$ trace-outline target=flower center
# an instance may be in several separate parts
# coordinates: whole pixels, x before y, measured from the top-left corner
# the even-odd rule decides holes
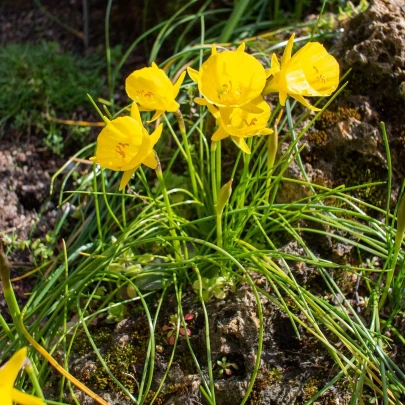
[[[121,160],[122,163],[126,163],[125,160],[127,155],[125,149],[125,148],[130,145],[127,143],[118,143],[116,146],[115,150],[117,159]]]
[[[245,119],[243,119],[243,121],[246,125],[247,126],[249,127],[256,124],[257,120],[257,118],[253,118],[253,120],[252,118],[249,124],[248,121]]]
[[[218,98],[222,101],[226,102],[227,101],[234,101],[238,100],[243,92],[242,88],[241,87],[238,82],[238,86],[234,86],[231,80],[228,80],[227,82],[221,85],[217,92]]]
[[[326,80],[325,76],[320,73],[316,66],[313,66],[314,71],[315,69],[316,75],[317,75],[315,80],[319,82],[320,83],[325,83],[326,81]]]
[[[137,93],[139,97],[142,97],[150,99],[153,95],[154,97],[154,93],[150,91],[146,91],[143,89],[139,90],[136,90],[136,94]]]

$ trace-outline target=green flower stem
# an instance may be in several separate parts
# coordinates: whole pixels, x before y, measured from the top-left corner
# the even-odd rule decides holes
[[[158,162],[157,168],[155,170],[158,179],[161,185],[162,192],[164,201],[166,208],[169,221],[171,227],[170,232],[171,236],[176,238],[177,236],[175,228],[177,227],[173,219],[173,215],[172,208],[170,204],[169,198],[166,187],[164,182],[163,175],[160,162],[156,156]],[[175,256],[176,260],[181,260],[181,253],[180,244],[179,240],[174,239],[173,242],[173,247],[175,251]]]
[[[239,203],[238,204],[239,208],[243,208],[245,204],[245,192],[247,187],[248,181],[249,170],[249,166],[251,155],[245,154],[244,152],[243,157],[244,165],[243,172],[241,178],[240,184],[242,189],[239,199]],[[248,141],[248,144],[250,148],[251,146],[251,137]]]
[[[216,160],[215,165],[216,163],[215,169],[216,167],[216,184],[218,194],[221,187],[221,172],[222,168],[221,155],[221,141],[218,141],[217,144],[216,150],[216,154],[215,156]]]
[[[182,136],[183,140],[184,148],[187,158],[187,160],[190,176],[192,188],[195,199],[199,200],[197,184],[196,177],[195,169],[193,163],[189,145],[186,130],[183,116],[180,110],[177,110],[174,114],[177,120],[180,132]]]
[[[6,334],[12,343],[15,339],[15,337],[9,327],[3,316],[0,313],[0,327]]]
[[[268,136],[267,145],[268,154],[267,155],[267,179],[265,200],[268,204],[269,201],[271,181],[271,176],[276,157],[278,146],[278,126],[282,116],[283,110],[281,110],[274,124],[273,133]]]
[[[101,178],[101,182],[103,195],[105,204],[107,209],[111,216],[122,232],[124,232],[124,229],[118,220],[111,208],[107,197],[105,183],[104,173],[104,169],[100,168]]]
[[[0,276],[2,283],[4,297],[6,301],[9,311],[18,334],[21,341],[25,341],[23,329],[21,328],[20,321],[21,313],[11,284],[10,277],[10,266],[6,255],[3,248],[3,243],[0,238]]]
[[[35,391],[36,396],[40,398],[41,400],[45,401],[45,398],[43,394],[42,389],[37,378],[36,372],[35,371],[30,361],[29,363],[25,368],[28,374]]]
[[[217,237],[217,245],[219,248],[223,248],[223,240],[222,221],[222,213],[216,215],[216,219]]]
[[[217,184],[216,167],[216,155],[217,143],[219,142],[214,141],[211,143],[210,164],[211,173],[212,191],[213,203],[214,207],[217,203],[217,200],[219,188]]]

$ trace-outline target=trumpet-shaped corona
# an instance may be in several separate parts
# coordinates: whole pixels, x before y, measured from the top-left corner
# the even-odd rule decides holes
[[[260,135],[268,135],[274,132],[266,126],[271,112],[270,107],[263,97],[259,96],[252,103],[254,112],[258,109],[262,112],[256,113],[241,108],[223,107],[217,108],[211,105],[204,99],[195,99],[198,104],[207,106],[218,122],[219,126],[217,130],[212,137],[212,141],[218,141],[230,136],[231,138],[244,153],[251,154],[250,149],[246,143],[245,138]]]
[[[179,92],[180,88],[185,76],[186,72],[182,73],[175,84],[172,83],[164,71],[153,62],[151,67],[148,67],[137,70],[127,77],[126,82],[126,92],[130,98],[139,104],[140,111],[156,111],[151,120],[152,121],[156,120],[163,112],[174,112],[179,109],[179,105],[175,100]]]
[[[14,388],[15,380],[20,370],[28,360],[27,357],[27,348],[25,347],[16,352],[7,363],[4,364],[0,369],[0,399],[1,405],[12,405],[16,403],[20,405],[45,405],[41,399],[20,391]]]
[[[317,42],[309,42],[291,57],[292,49],[294,41],[294,33],[289,40],[284,51],[280,64],[275,54],[272,55],[271,68],[268,72],[273,76],[268,81],[264,90],[263,96],[275,91],[279,93],[280,104],[284,106],[288,94],[289,95],[307,107],[317,112],[319,109],[311,105],[304,97],[321,96],[328,96],[337,88],[339,81],[339,65],[335,58],[327,52],[323,45]]]
[[[257,59],[245,52],[245,44],[241,44],[236,51],[228,51],[217,53],[215,45],[212,48],[212,55],[201,65],[200,72],[189,67],[187,70],[192,80],[198,84],[199,90],[208,102],[219,107],[238,107],[251,109],[254,108],[248,105],[261,94],[266,82],[266,72],[263,66]]]
[[[131,116],[120,117],[108,122],[106,126],[98,136],[96,156],[89,159],[97,163],[103,168],[124,172],[119,189],[122,190],[128,183],[132,175],[141,164],[143,164],[153,169],[157,167],[157,162],[155,152],[153,148],[156,143],[159,139],[162,131],[162,123],[150,136],[143,126],[138,109],[137,104],[133,103],[131,109]]]

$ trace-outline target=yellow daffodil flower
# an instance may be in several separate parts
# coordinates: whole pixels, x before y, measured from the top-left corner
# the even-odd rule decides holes
[[[156,120],[163,112],[175,112],[179,109],[179,105],[175,100],[179,92],[180,88],[185,76],[186,72],[182,72],[176,83],[172,84],[165,71],[161,69],[153,62],[151,67],[148,67],[137,70],[127,77],[126,82],[126,92],[130,98],[139,104],[139,111],[156,111],[150,122]]]
[[[252,104],[263,112],[257,113],[253,113],[241,108],[221,107],[217,108],[211,105],[204,99],[195,99],[198,104],[207,106],[210,111],[218,121],[219,127],[212,137],[212,141],[218,141],[230,136],[231,138],[243,152],[250,154],[251,152],[244,138],[260,135],[268,135],[274,132],[266,126],[271,113],[269,104],[260,96],[251,102]]]
[[[143,126],[138,107],[134,101],[131,108],[131,116],[120,117],[108,122],[106,126],[98,136],[96,156],[89,159],[97,163],[103,168],[124,172],[120,185],[119,190],[122,190],[128,183],[132,175],[141,164],[143,164],[153,169],[157,168],[157,160],[153,148],[159,139],[162,131],[162,123],[150,136]]]
[[[200,72],[191,68],[187,68],[189,75],[194,82],[198,84],[198,89],[208,102],[219,107],[237,107],[250,110],[255,109],[250,105],[251,101],[257,98],[262,92],[266,82],[266,71],[260,62],[251,55],[245,52],[245,45],[244,43],[238,47],[236,51],[225,51],[218,54],[213,44],[211,56],[201,65]],[[256,113],[261,111],[256,109]]]
[[[14,402],[21,405],[45,405],[41,399],[25,393],[14,388],[15,381],[20,370],[28,360],[27,357],[27,348],[25,347],[16,352],[7,363],[4,364],[0,369],[0,401],[1,405],[13,405]]]
[[[288,94],[289,95],[310,109],[316,111],[320,110],[312,105],[303,97],[320,96],[328,96],[337,88],[339,81],[339,65],[335,58],[327,52],[323,45],[317,42],[309,42],[291,57],[294,40],[294,33],[289,40],[283,54],[280,64],[275,54],[272,55],[271,68],[268,72],[273,75],[268,81],[264,90],[263,96],[275,91],[279,93],[280,104],[284,106]]]

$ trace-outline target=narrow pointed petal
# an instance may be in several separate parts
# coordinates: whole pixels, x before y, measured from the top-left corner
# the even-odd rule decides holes
[[[206,99],[202,98],[196,98],[195,97],[194,102],[199,105],[206,106],[210,112],[216,119],[220,119],[220,112],[213,104],[209,103]]]
[[[11,393],[12,399],[12,400],[20,405],[45,405],[45,403],[39,398],[22,392],[17,390],[18,389],[13,388]]]
[[[219,141],[223,139],[228,137],[229,135],[223,128],[219,127],[215,133],[213,135],[211,139],[213,141]]]
[[[119,190],[120,191],[125,188],[126,184],[127,185],[133,174],[136,170],[138,167],[137,165],[135,168],[128,170],[123,173],[123,176],[120,183]]]
[[[244,52],[245,50],[245,44],[244,42],[237,48],[237,52]]]
[[[291,94],[291,98],[292,97],[296,100],[302,104],[306,107],[312,110],[313,111],[320,111],[321,109],[314,106],[309,103],[305,98],[300,95],[297,95]]]
[[[199,98],[199,97],[194,99],[194,102],[199,105],[206,106],[210,105],[210,103],[204,98]]]
[[[186,73],[186,71],[185,71],[181,73],[176,83],[174,84],[173,89],[173,97],[176,98],[179,92],[181,84],[183,83]]]
[[[287,62],[291,59],[291,55],[294,42],[295,34],[292,34],[292,35],[288,41],[288,42],[284,51],[281,62],[281,67],[284,68]]]
[[[273,53],[272,56],[271,63],[271,67],[272,69],[276,69],[276,71],[279,71],[281,68],[280,64],[276,55],[276,54]]]
[[[166,109],[167,112],[175,112],[179,110],[180,106],[180,104],[173,99],[174,100],[170,103]]]
[[[237,145],[242,151],[248,154],[251,154],[251,151],[246,142],[243,138],[239,137],[236,137],[232,136],[231,138]]]
[[[138,110],[141,112],[145,112],[152,111],[154,110],[140,105],[138,105]]]
[[[136,102],[133,102],[132,104],[130,113],[132,118],[134,118],[142,127],[142,120],[139,111],[139,109]]]
[[[213,55],[217,54],[217,50],[215,45],[213,43],[212,48],[211,56],[212,55]]]
[[[282,91],[279,91],[279,101],[282,106],[285,106],[285,104],[287,97],[287,93]]]
[[[12,387],[18,374],[20,370],[23,366],[27,355],[27,348],[25,347],[16,352],[10,359],[8,362],[4,364],[0,370],[0,377],[2,386],[8,386]]]
[[[269,128],[263,128],[258,135],[269,135],[273,133],[274,131]]]
[[[246,104],[239,108],[250,113],[258,114],[263,112],[263,109],[257,106],[257,104],[252,102],[250,102]]]
[[[152,118],[150,118],[152,119],[146,122],[149,123],[150,123],[154,121],[160,117],[164,112],[164,110],[156,110],[156,111]]]
[[[154,68],[159,69],[155,62],[152,62],[151,66]]]
[[[152,169],[156,169],[156,168],[158,164],[154,150],[152,150],[152,151],[146,158],[142,163],[146,166]]]
[[[157,143],[160,138],[162,132],[163,126],[163,124],[161,123],[150,136],[150,140],[151,148],[153,148],[156,143]]]
[[[190,67],[188,67],[187,70],[188,73],[193,82],[198,83],[199,75],[199,71],[196,70]]]

